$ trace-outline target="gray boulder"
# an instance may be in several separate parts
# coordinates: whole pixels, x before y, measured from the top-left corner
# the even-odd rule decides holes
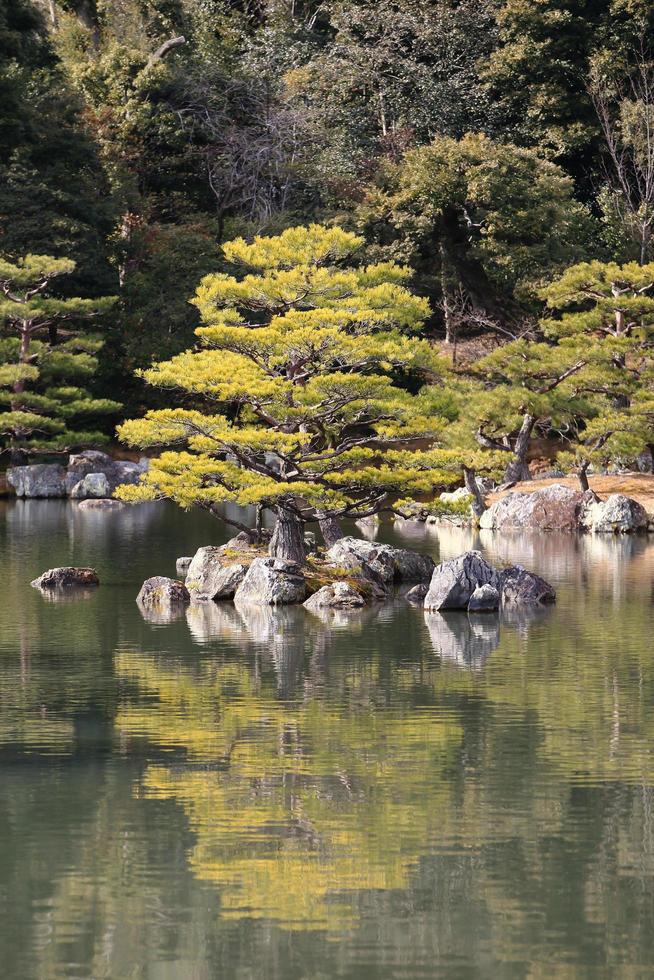
[[[638,502],[622,494],[613,494],[604,501],[588,496],[582,511],[581,521],[583,528],[598,533],[633,533],[646,530],[649,520],[647,512]]]
[[[426,596],[429,590],[429,585],[426,583],[419,583],[411,588],[405,595],[404,598],[413,605],[423,605]]]
[[[48,570],[30,583],[34,587],[44,589],[54,589],[81,586],[99,586],[99,579],[95,569],[87,567],[57,567]]]
[[[366,564],[379,574],[383,581],[388,585],[394,582],[412,582],[429,581],[435,566],[434,561],[428,556],[406,549],[396,548],[389,545],[352,537],[344,537],[335,543],[327,552],[328,558],[336,564],[343,564],[351,555],[358,561]]]
[[[57,498],[66,496],[65,477],[65,470],[60,464],[34,464],[32,465],[12,467],[7,470],[6,477],[8,483],[14,490],[18,497],[33,498]]]
[[[206,546],[200,548],[193,557],[187,571],[186,578],[186,584],[193,601],[210,600],[217,600],[233,598],[237,588],[245,576],[248,567],[248,563],[238,562],[230,562],[225,556],[223,547]]]
[[[555,484],[530,493],[516,492],[510,493],[495,502],[482,514],[479,524],[482,529],[513,531],[534,530],[575,531],[579,529],[583,497],[582,493],[560,484]]]
[[[144,581],[136,600],[139,605],[145,608],[152,608],[164,610],[168,607],[183,604],[188,604],[190,600],[189,593],[184,584],[177,580],[162,576],[155,576]]]
[[[357,608],[365,605],[366,600],[358,591],[349,584],[343,581],[338,581],[328,585],[324,586],[312,595],[304,603],[304,607],[311,612],[325,608],[338,608],[342,609]]]
[[[390,586],[394,579],[395,569],[393,554],[394,549],[390,545],[379,544],[366,540],[347,536],[340,539],[331,547],[326,552],[328,559],[335,564],[354,569],[358,565],[365,564],[377,574],[383,583]]]
[[[254,560],[247,571],[235,594],[235,602],[243,604],[274,605],[290,604],[303,602],[306,595],[306,582],[300,565],[292,561],[270,557],[259,557]]]
[[[110,486],[106,474],[101,472],[86,474],[70,491],[70,497],[78,499],[99,498],[108,498],[110,495]]]
[[[193,559],[192,556],[184,556],[176,559],[176,570],[178,574],[186,576],[189,567]]]
[[[474,592],[478,587],[488,584],[498,588],[498,575],[478,551],[470,551],[456,558],[442,563],[435,568],[424,603],[426,610],[466,609]]]
[[[517,565],[501,570],[499,577],[499,588],[503,606],[518,605],[545,605],[554,603],[556,599],[556,591],[549,583],[539,576],[524,569]]]
[[[107,491],[105,496],[111,496],[117,487],[122,484],[135,484],[139,482],[142,474],[146,472],[149,464],[147,458],[142,458],[138,463],[130,461],[115,460],[106,453],[96,450],[87,450],[77,454],[71,455],[66,469],[65,480],[66,493],[72,496],[73,490],[91,474],[103,474],[107,482]]]
[[[472,613],[493,612],[498,610],[500,603],[500,593],[494,585],[489,583],[477,587],[471,596],[468,605],[468,611]]]

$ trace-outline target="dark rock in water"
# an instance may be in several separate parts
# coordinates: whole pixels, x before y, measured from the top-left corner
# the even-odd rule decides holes
[[[510,531],[515,530],[523,531],[538,530],[573,531],[579,530],[583,497],[582,493],[560,484],[555,484],[532,492],[513,492],[494,502],[480,517],[480,528],[485,529]]]
[[[144,582],[137,597],[137,603],[144,608],[154,608],[163,609],[170,606],[188,604],[190,600],[189,593],[184,584],[177,580],[162,576],[156,576],[148,579]]]
[[[328,585],[324,586],[312,595],[304,603],[304,607],[312,612],[318,609],[327,608],[338,608],[342,609],[353,608],[358,608],[365,605],[366,600],[359,592],[348,583],[341,581],[337,581]]]
[[[581,523],[584,528],[593,532],[614,534],[625,533],[634,533],[647,529],[649,519],[647,513],[640,503],[622,494],[612,494],[603,502],[593,495],[587,495],[581,514]]]
[[[404,598],[409,602],[416,605],[423,605],[426,596],[429,590],[429,585],[426,583],[419,583],[411,588],[405,595]]]
[[[471,596],[468,605],[468,611],[472,613],[493,612],[498,610],[500,603],[500,593],[494,585],[489,583],[477,587]]]
[[[539,576],[524,569],[520,566],[513,566],[502,570],[499,575],[499,587],[503,605],[518,605],[551,604],[556,601],[556,591],[549,583]]]
[[[116,511],[124,509],[125,505],[121,501],[110,498],[87,498],[79,501],[78,505],[78,509],[84,511],[90,510],[97,511]]]
[[[249,603],[263,605],[278,605],[304,602],[306,594],[306,584],[301,565],[293,561],[271,557],[260,557],[253,560],[235,594],[235,603]]]
[[[7,470],[6,476],[8,484],[13,487],[17,497],[36,498],[58,498],[66,496],[65,478],[66,474],[64,468],[58,464],[35,464],[31,465],[12,467]]]
[[[472,595],[479,586],[489,584],[497,588],[498,584],[498,574],[489,564],[478,551],[470,551],[456,558],[442,563],[435,568],[424,604],[426,609],[438,610],[455,609],[467,609]]]
[[[218,547],[210,546],[200,547],[193,557],[188,568],[186,576],[186,585],[194,601],[227,599],[234,597],[237,588],[243,580],[248,567],[248,563],[226,561],[224,551],[227,546]]]
[[[44,589],[53,589],[80,586],[99,586],[99,579],[95,570],[87,567],[58,567],[48,570],[30,583],[34,587]]]

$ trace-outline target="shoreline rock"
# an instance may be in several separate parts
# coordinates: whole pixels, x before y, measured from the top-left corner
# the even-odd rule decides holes
[[[582,508],[580,519],[581,528],[597,533],[622,534],[629,534],[647,530],[649,518],[647,513],[640,503],[622,494],[612,494],[605,501],[600,500],[594,495],[587,497]]]
[[[481,529],[500,531],[577,531],[580,527],[580,515],[584,500],[582,493],[559,483],[531,492],[512,492],[496,501],[482,514],[479,523]]]

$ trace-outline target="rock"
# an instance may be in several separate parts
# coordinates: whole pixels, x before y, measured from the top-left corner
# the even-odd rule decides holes
[[[303,602],[306,594],[306,585],[301,566],[293,561],[271,557],[258,557],[253,561],[236,591],[235,603],[250,603],[264,605],[277,605]]]
[[[96,498],[108,498],[110,495],[110,486],[106,475],[100,471],[88,474],[73,487],[70,491],[70,497],[79,499]]]
[[[359,592],[346,582],[342,581],[337,581],[329,585],[324,586],[312,595],[304,603],[304,607],[312,612],[322,608],[357,608],[365,605],[365,599]]]
[[[582,510],[581,519],[582,528],[598,533],[633,533],[647,529],[649,519],[646,511],[638,502],[622,494],[613,494],[604,501],[599,500],[593,496],[587,497]]]
[[[382,545],[366,540],[347,536],[340,539],[331,547],[326,552],[328,559],[334,563],[349,568],[355,568],[357,563],[363,563],[375,571],[385,585],[390,585],[394,580],[395,568],[392,553],[394,549],[387,545]]]
[[[193,560],[191,556],[184,556],[176,559],[176,570],[178,574],[186,576],[189,567],[192,561]]]
[[[468,500],[472,501],[472,497],[464,485],[452,491],[445,491],[439,494],[439,500],[450,503],[456,503],[462,501]]]
[[[87,567],[56,567],[48,570],[30,583],[34,587],[44,589],[51,589],[80,586],[99,586],[99,579],[95,570]]]
[[[500,639],[499,618],[482,615],[441,614],[436,612],[425,612],[425,622],[434,650],[444,662],[448,662],[459,667],[477,669],[481,668],[487,659],[497,647]]]
[[[411,588],[404,596],[405,599],[412,604],[419,605],[423,605],[426,596],[429,590],[429,585],[426,583],[419,583]]]
[[[503,606],[510,605],[539,605],[551,604],[556,601],[556,593],[554,588],[541,577],[524,569],[517,565],[503,569],[499,574],[499,587]]]
[[[468,611],[472,613],[493,612],[498,610],[500,603],[500,593],[494,585],[489,583],[477,587],[471,596],[468,605]]]
[[[467,609],[471,596],[479,586],[489,584],[497,588],[498,584],[498,575],[478,551],[469,551],[458,557],[442,563],[435,568],[424,603],[425,609],[437,610],[454,609]]]
[[[65,477],[65,470],[60,464],[35,464],[31,465],[12,467],[7,470],[6,476],[8,484],[13,487],[17,497],[36,498],[57,498],[66,496]]]
[[[112,511],[124,509],[125,505],[120,501],[110,498],[88,498],[79,501],[78,510],[107,510]]]
[[[237,588],[243,580],[248,567],[248,563],[227,561],[224,550],[227,546],[218,547],[210,546],[200,547],[193,557],[187,571],[186,578],[186,585],[193,600],[217,600],[233,598]]]
[[[142,474],[146,472],[149,464],[147,459],[143,458],[137,463],[131,461],[115,460],[106,453],[96,450],[87,450],[78,454],[70,455],[65,475],[65,492],[71,496],[74,489],[89,476],[93,474],[103,474],[107,482],[107,489],[106,496],[110,496],[120,484],[134,484],[138,483]]]
[[[574,531],[579,529],[583,497],[582,493],[560,484],[554,484],[531,493],[513,492],[496,501],[482,514],[479,524],[481,529],[500,530],[535,530]]]
[[[248,550],[252,545],[253,541],[249,534],[245,531],[241,531],[235,536],[227,541],[222,547],[223,549],[244,550]]]
[[[344,537],[335,543],[327,552],[328,558],[336,564],[344,564],[350,556],[367,565],[377,572],[385,584],[389,585],[394,582],[429,581],[436,563],[430,557],[407,549],[396,548],[388,545],[352,537]]]
[[[136,600],[139,605],[147,609],[154,609],[166,614],[169,607],[190,603],[190,595],[184,584],[177,580],[162,576],[154,576],[144,581]]]
[[[436,565],[434,561],[430,556],[421,554],[408,549],[394,548],[393,553],[395,572],[395,581],[404,582],[410,582],[429,583]]]

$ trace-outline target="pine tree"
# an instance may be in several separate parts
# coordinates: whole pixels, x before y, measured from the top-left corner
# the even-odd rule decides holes
[[[14,456],[41,451],[62,451],[107,440],[103,433],[78,430],[79,421],[118,411],[121,404],[110,400],[94,398],[85,387],[97,369],[97,360],[94,355],[102,347],[102,341],[96,338],[76,335],[71,326],[77,321],[97,316],[109,309],[114,302],[112,296],[100,299],[58,298],[50,295],[53,282],[73,273],[76,265],[72,260],[40,255],[28,255],[14,263],[0,258],[0,320],[4,325],[0,339],[0,437]]]
[[[199,505],[213,512],[224,502],[270,508],[278,516],[270,553],[300,561],[304,556],[303,522],[365,516],[393,506],[396,499],[426,494],[454,480],[443,468],[439,451],[416,450],[415,440],[434,444],[452,407],[446,391],[423,383],[441,373],[439,358],[427,342],[408,335],[419,328],[429,309],[425,300],[413,296],[403,284],[410,272],[392,262],[358,267],[353,261],[363,239],[340,229],[313,225],[289,229],[278,236],[232,241],[224,246],[225,258],[244,267],[243,275],[214,274],[203,278],[194,299],[204,324],[197,331],[203,348],[184,353],[145,372],[147,382],[174,393],[180,407],[148,412],[145,418],[127,422],[119,430],[122,439],[134,447],[172,446],[153,461],[144,484],[122,490],[123,499],[137,500],[169,497],[184,507]],[[409,380],[415,395],[397,382]]]
[[[558,342],[559,347],[575,347],[586,362],[582,377],[592,394],[592,409],[570,432],[571,447],[558,455],[563,466],[576,468],[583,490],[588,489],[587,471],[592,467],[600,469],[617,462],[633,462],[652,442],[652,376],[651,335],[654,328],[654,263],[642,266],[635,262],[624,264],[592,262],[573,266],[542,292],[552,314],[543,323],[546,334]],[[590,363],[594,365],[594,374],[589,378]]]

